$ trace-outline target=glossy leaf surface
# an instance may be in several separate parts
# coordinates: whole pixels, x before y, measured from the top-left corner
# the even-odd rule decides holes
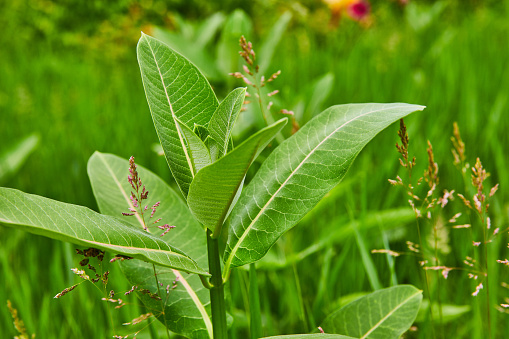
[[[142,33],[137,49],[138,59],[146,95],[156,130],[170,168],[182,192],[186,196],[193,177],[192,169],[189,165],[189,157],[183,137],[176,126],[175,117],[187,125],[192,131],[195,123],[206,127],[218,105],[217,99],[208,82],[196,67],[185,58],[158,40]]]
[[[165,298],[164,318],[160,317],[160,321],[166,324],[171,331],[192,338],[211,338],[212,328],[210,317],[210,310],[209,291],[205,289],[197,275],[189,275],[174,269],[156,267],[159,281],[163,286],[160,290]],[[194,258],[201,267],[208,267],[205,232],[200,224],[195,221],[182,199],[163,181],[157,175],[138,165],[137,169],[140,177],[149,192],[147,203],[149,207],[157,202],[161,202],[154,216],[150,219],[150,208],[144,219],[148,220],[162,218],[158,224],[168,223],[177,227],[161,238],[170,243],[178,244],[183,250]],[[101,212],[110,215],[119,215],[131,206],[129,195],[132,189],[127,179],[129,165],[128,161],[115,155],[96,152],[89,160],[88,171],[94,193]],[[131,284],[154,292],[158,292],[152,265],[141,261],[129,260],[121,263],[122,270]],[[140,293],[137,295],[148,308],[154,310],[155,314],[162,309],[161,301],[153,299],[148,295]],[[141,221],[134,216],[124,218],[138,228],[142,227]],[[151,232],[157,235],[161,234],[162,230],[150,228]],[[166,285],[170,285],[170,293],[166,295]],[[175,280],[177,286],[171,289]]]
[[[325,332],[341,334],[351,336],[362,339],[368,338],[373,339],[398,339],[404,332],[408,330],[416,318],[422,299],[422,291],[410,285],[400,285],[376,291],[358,299],[343,307],[326,318],[324,322],[321,326]]]
[[[65,203],[7,188],[0,188],[0,224],[15,227],[36,234],[45,236],[53,239],[70,242],[82,246],[87,246],[114,253],[129,256],[159,265],[199,274],[208,275],[206,271],[199,267],[197,263],[177,248],[171,246],[161,239],[140,229],[121,219],[107,215],[103,215],[84,207]]]
[[[190,188],[188,198],[188,204],[193,214],[197,219],[201,223],[213,231],[221,227],[234,198],[243,182],[246,173],[252,162],[267,145],[284,126],[288,120],[285,118],[257,132],[232,151],[211,165],[203,168],[195,177]]]
[[[233,127],[242,107],[245,98],[246,88],[237,88],[228,94],[228,95],[220,104],[214,113],[211,119],[208,127],[211,137],[218,143],[219,151],[219,158],[226,154],[228,150],[228,144],[230,141],[231,134]]]
[[[210,164],[211,163],[211,159],[209,151],[207,147],[198,135],[197,135],[186,125],[182,122],[180,120],[176,119],[178,129],[181,133],[182,137],[184,138],[188,156],[189,156],[190,163],[189,165],[192,170],[193,176],[202,168]]]
[[[314,118],[290,138],[285,141],[270,154],[248,186],[244,190],[230,217],[229,236],[224,257],[226,271],[231,267],[241,266],[258,260],[263,257],[280,236],[296,224],[328,192],[340,182],[362,148],[378,133],[392,123],[417,110],[423,110],[423,106],[395,103],[397,104],[354,104],[334,106],[326,110]]]

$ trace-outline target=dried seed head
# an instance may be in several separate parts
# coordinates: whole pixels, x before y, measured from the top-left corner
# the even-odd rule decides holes
[[[13,338],[18,339],[35,339],[35,333],[30,336],[28,334],[23,321],[19,318],[17,309],[13,308],[11,303],[10,300],[7,300],[7,306],[11,315],[15,329],[19,332],[19,336],[16,336]]]
[[[465,155],[465,145],[461,138],[461,137],[458,125],[455,121],[453,124],[453,137],[451,137],[451,142],[452,140],[453,146],[452,153],[454,157],[454,165],[459,166],[463,166],[464,163],[466,158]]]
[[[172,225],[170,226],[169,224],[166,224],[161,226],[156,226],[160,229],[165,231],[159,236],[164,236],[166,234],[171,230],[175,228],[177,226]]]
[[[419,245],[414,243],[410,241],[407,241],[406,243],[409,250],[413,252],[418,253],[420,252],[419,247]]]
[[[438,199],[438,202],[443,209],[451,199],[452,201],[454,198],[453,193],[454,195],[454,190],[451,191],[445,190],[443,196]]]
[[[132,257],[121,255],[117,255],[109,261],[111,262],[109,263],[112,263],[118,260],[122,261],[127,260],[133,259]]]
[[[449,267],[443,266],[433,266],[429,267],[424,267],[425,270],[434,270],[441,271],[442,276],[446,279],[448,278],[448,273],[454,269]]]
[[[465,198],[462,194],[457,194],[458,198],[459,196],[462,201],[463,201],[464,205],[468,208],[472,208],[470,201]]]
[[[400,119],[400,128],[398,132],[398,133],[399,138],[400,136],[401,146],[397,143],[396,142],[396,147],[398,151],[402,156],[404,160],[403,159],[402,163],[407,164],[409,164],[409,167],[413,167],[412,166],[411,162],[408,161],[408,151],[409,139],[406,126],[403,119]]]
[[[483,182],[488,178],[490,174],[484,169],[481,162],[479,158],[477,158],[476,161],[475,165],[472,169],[473,174],[472,175],[472,182],[473,186],[478,189],[477,190],[479,195],[482,195],[483,187]]]
[[[472,296],[477,296],[479,293],[482,288],[483,290],[483,285],[481,282],[476,288],[476,289],[472,294]]]
[[[391,250],[383,249],[374,249],[370,252],[373,253],[384,253],[392,256],[397,257],[401,255],[402,254]]]
[[[491,189],[489,195],[489,197],[492,197],[496,192],[498,189],[499,185],[498,183],[493,187]]]
[[[465,224],[461,225],[455,225],[452,227],[456,229],[463,228],[469,228],[472,226],[469,224]]]
[[[151,317],[152,315],[152,313],[145,313],[147,314],[143,314],[138,317],[134,319],[130,322],[125,323],[122,325],[134,325],[140,323],[145,320]]]
[[[282,114],[294,116],[294,112],[293,111],[285,110],[287,109],[283,109],[279,112]]]
[[[138,286],[134,285],[130,290],[124,293],[125,295],[129,295],[130,294],[136,289],[137,289]]]
[[[83,255],[86,257],[96,257],[102,254],[105,252],[95,248],[88,248],[84,250],[83,251]]]
[[[242,79],[243,78],[243,74],[239,72],[235,72],[233,73],[229,73],[229,75],[239,79]]]
[[[434,160],[434,156],[432,146],[429,140],[428,141],[428,146],[427,150],[428,156],[428,166],[427,170],[425,170],[424,174],[424,178],[425,180],[428,184],[430,188],[436,187],[436,184],[437,186],[439,181],[438,174],[438,166],[436,162]]]
[[[461,213],[456,213],[450,220],[449,218],[449,223],[453,223],[456,222],[457,218],[458,218],[463,214]]]
[[[69,287],[65,289],[61,292],[54,296],[54,298],[59,298],[63,296],[76,288],[79,284],[75,284],[75,285]]]

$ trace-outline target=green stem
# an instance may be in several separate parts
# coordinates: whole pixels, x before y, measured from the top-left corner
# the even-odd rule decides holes
[[[212,286],[210,289],[211,311],[212,316],[213,332],[214,339],[227,339],[228,336],[227,332],[225,299],[224,294],[224,285],[221,270],[218,239],[213,239],[211,230],[207,230],[207,242],[208,256],[209,270],[211,274],[210,283]]]
[[[251,263],[249,267],[249,296],[250,318],[250,330],[252,339],[256,339],[262,337],[262,326],[261,315],[260,300],[256,268],[254,263]]]
[[[425,293],[427,294],[429,301],[429,312],[431,325],[431,329],[433,336],[431,337],[436,338],[436,334],[433,313],[432,300],[431,295],[428,276],[428,271],[424,269],[423,268],[424,273],[425,287]],[[419,244],[421,251],[424,251],[423,242],[423,238],[422,240],[419,218],[416,213],[416,221]]]
[[[488,249],[487,247],[488,243],[486,223],[484,223],[485,219],[484,215],[480,215],[483,221],[482,227],[483,231],[483,244],[482,244],[484,252],[484,263],[486,275],[485,281],[486,285],[486,307],[487,325],[486,323],[488,334],[488,338],[492,339],[491,326],[490,301],[489,286],[489,273],[488,271],[489,267]]]

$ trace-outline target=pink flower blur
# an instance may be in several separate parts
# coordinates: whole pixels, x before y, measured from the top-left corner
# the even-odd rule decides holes
[[[348,15],[353,19],[359,21],[363,19],[369,15],[370,10],[370,6],[368,2],[363,0],[360,0],[353,3],[348,7],[347,12],[348,10]]]

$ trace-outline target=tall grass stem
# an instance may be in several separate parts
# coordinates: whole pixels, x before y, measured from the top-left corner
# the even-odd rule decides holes
[[[249,264],[249,297],[250,319],[250,338],[255,339],[262,337],[262,324],[261,315],[260,300],[258,282],[256,268],[254,263]]]

